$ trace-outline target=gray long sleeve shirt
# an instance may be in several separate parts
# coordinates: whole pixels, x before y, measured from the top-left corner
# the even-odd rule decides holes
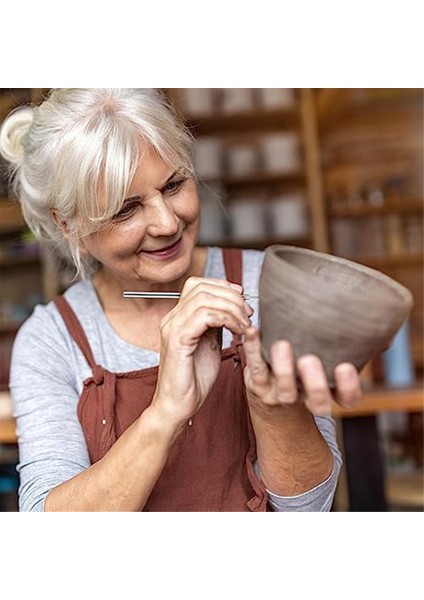
[[[17,468],[20,474],[19,507],[21,511],[43,511],[46,497],[51,489],[75,476],[91,465],[84,436],[77,414],[77,406],[84,380],[91,376],[91,370],[81,352],[71,337],[54,303],[38,305],[19,331],[13,345],[10,385],[19,443],[19,463]],[[74,284],[64,294],[82,324],[96,361],[110,371],[123,372],[151,367],[159,364],[159,354],[134,346],[120,338],[109,323],[90,279]],[[275,511],[327,511],[331,508],[341,464],[341,456],[337,446],[334,420],[330,417],[316,417],[316,422],[334,457],[333,471],[328,479],[313,489],[297,496],[283,497],[269,494],[270,503]],[[243,284],[245,293],[257,296],[260,271],[264,255],[262,251],[243,250]],[[221,248],[209,247],[204,277],[225,278],[225,272]],[[258,327],[258,302],[252,299],[248,301],[255,310],[252,321]],[[225,329],[223,336],[223,348],[231,344],[231,332]]]

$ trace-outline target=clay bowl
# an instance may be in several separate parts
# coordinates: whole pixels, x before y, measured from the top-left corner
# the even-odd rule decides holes
[[[345,361],[353,363],[359,371],[376,355],[389,347],[392,339],[408,315],[413,305],[412,293],[398,282],[375,270],[349,260],[299,247],[275,245],[266,248],[259,286],[259,316],[264,358],[270,365],[270,348],[275,341],[281,339],[288,340],[292,343],[296,359],[307,352],[318,355],[323,363],[330,385],[334,385],[333,372],[335,365]]]

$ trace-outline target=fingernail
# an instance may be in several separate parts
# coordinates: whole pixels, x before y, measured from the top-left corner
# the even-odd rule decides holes
[[[304,355],[300,357],[298,361],[299,365],[308,370],[310,370],[314,371],[319,369],[320,367],[320,362],[318,358],[314,355]]]
[[[345,381],[352,381],[355,377],[356,379],[356,373],[354,367],[348,364],[342,364],[337,367],[337,373],[338,377],[339,377]]]
[[[281,354],[284,358],[291,358],[291,352],[290,343],[287,341],[283,340],[279,342],[279,350]]]
[[[240,291],[244,290],[243,289],[243,287],[241,285],[233,283],[230,282],[230,287],[231,287]]]
[[[250,304],[248,304],[245,300],[244,305],[246,309],[250,317],[254,312],[254,309],[252,308]]]
[[[284,362],[292,361],[292,356],[290,344],[288,341],[280,340],[273,344],[271,351],[276,360]]]

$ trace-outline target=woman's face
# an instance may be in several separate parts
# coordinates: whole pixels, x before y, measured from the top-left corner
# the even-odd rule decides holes
[[[142,162],[136,173],[123,208],[112,219],[109,225],[102,230],[84,237],[82,241],[83,249],[99,261],[105,274],[123,283],[128,282],[134,286],[175,281],[186,274],[190,267],[200,225],[199,201],[195,181],[183,173],[175,172],[151,149],[147,149],[143,156]]]

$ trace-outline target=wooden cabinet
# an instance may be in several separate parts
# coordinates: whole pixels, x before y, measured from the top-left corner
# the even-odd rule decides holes
[[[23,219],[19,203],[8,196],[8,184],[5,165],[0,164],[0,279],[1,283],[0,294],[0,510],[17,510],[16,491],[18,483],[14,466],[17,460],[16,435],[8,386],[11,351],[14,337],[23,321],[30,315],[34,306],[50,299],[55,294],[57,280],[52,269],[52,260],[44,246],[32,236]],[[44,90],[40,89],[0,89],[0,122],[13,108],[30,103],[37,103],[42,97]]]
[[[315,91],[319,130],[325,211],[328,225],[328,241],[330,252],[376,268],[404,284],[414,295],[414,305],[409,321],[409,347],[412,358],[413,380],[410,386],[391,389],[387,382],[390,378],[379,356],[366,369],[368,394],[364,403],[357,411],[349,414],[337,410],[337,416],[351,416],[354,420],[344,419],[342,428],[345,436],[360,435],[360,422],[362,417],[369,433],[372,426],[369,416],[375,415],[374,431],[381,436],[375,443],[376,450],[383,449],[382,459],[384,464],[385,479],[384,483],[389,503],[400,506],[404,486],[406,505],[411,501],[410,487],[406,482],[422,478],[422,434],[416,426],[418,420],[422,427],[423,405],[423,136],[423,92],[419,89],[321,89]],[[403,432],[391,430],[390,423],[404,422]],[[409,474],[398,472],[403,460]],[[392,448],[396,451],[398,464],[393,466]],[[422,493],[417,506],[422,508],[423,497]]]
[[[378,269],[406,285],[413,292],[415,302],[411,317],[411,341],[417,378],[422,380],[423,374],[423,168],[423,90],[367,89],[322,90],[316,92],[317,109],[320,137],[325,205],[328,228],[328,246],[332,253],[349,258]]]
[[[0,204],[0,268],[1,286],[0,309],[0,389],[7,389],[10,352],[14,336],[20,325],[29,315],[36,304],[48,300],[55,294],[56,282],[54,274],[51,270],[52,265],[45,247],[33,237],[24,222],[19,203],[8,197],[7,171],[2,169]],[[16,106],[36,102],[41,98],[43,90],[36,89],[1,90],[0,97],[0,118],[4,118],[6,114]]]

